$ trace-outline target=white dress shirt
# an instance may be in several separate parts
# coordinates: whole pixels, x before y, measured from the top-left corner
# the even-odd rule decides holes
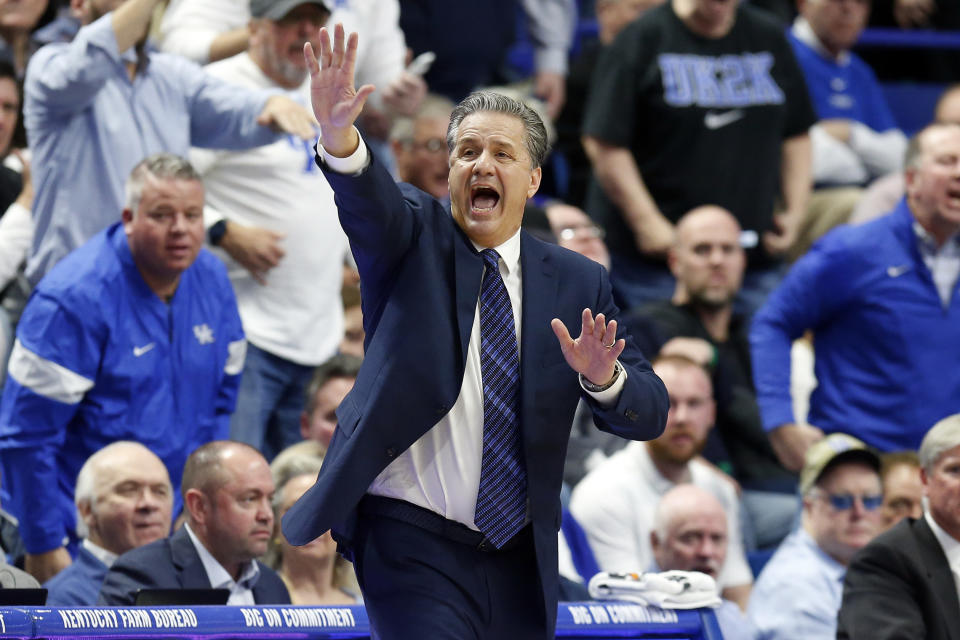
[[[409,448],[392,461],[374,480],[368,489],[368,493],[408,501],[478,531],[474,520],[480,477],[484,419],[480,356],[480,328],[478,299],[467,352],[465,372],[459,397],[449,412]],[[522,272],[520,260],[520,230],[495,249],[500,256],[499,269],[511,301],[518,344],[521,338]],[[328,154],[318,142],[318,148],[326,164],[336,172],[355,175],[369,164],[366,147],[362,141],[355,153],[347,158],[337,158]],[[625,370],[610,388],[598,393],[589,392],[598,402],[610,406],[614,404],[625,382]],[[483,249],[474,243],[475,249]]]
[[[953,291],[960,273],[960,234],[953,234],[942,246],[938,246],[934,237],[915,221],[912,226],[918,239],[918,245],[923,260],[930,271],[942,303],[945,309],[949,307]]]
[[[924,517],[941,546],[948,561],[953,577],[958,594],[960,594],[960,542],[944,530],[934,519],[929,510],[925,510]]]
[[[109,568],[116,560],[119,556],[116,554],[93,543],[89,539],[85,538],[81,541],[81,545],[96,558]]]
[[[252,590],[260,575],[259,568],[256,561],[249,561],[242,572],[239,580],[235,581],[222,565],[212,555],[192,531],[188,524],[183,524],[199,556],[211,585],[212,589],[227,589],[230,593],[226,605],[237,605],[252,606],[256,604]]]

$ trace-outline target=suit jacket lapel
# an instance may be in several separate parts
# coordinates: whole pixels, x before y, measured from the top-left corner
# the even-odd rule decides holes
[[[550,322],[556,315],[555,306],[558,292],[559,280],[556,267],[542,247],[523,231],[521,237],[521,259],[523,299],[521,314],[522,327],[521,336],[521,424],[526,442],[530,442],[535,421],[524,418],[534,415],[535,384],[541,379],[540,366],[543,355],[548,349],[557,347],[553,343],[556,339],[550,329]]]
[[[950,631],[951,638],[960,640],[960,601],[958,597],[956,584],[950,566],[943,550],[923,516],[916,521],[915,531],[919,542],[918,546],[922,564],[926,572],[932,591],[939,600],[940,605],[939,609],[948,622],[947,627]]]
[[[185,528],[181,527],[170,539],[171,553],[171,560],[177,571],[183,588],[212,588],[211,584],[200,558]]]

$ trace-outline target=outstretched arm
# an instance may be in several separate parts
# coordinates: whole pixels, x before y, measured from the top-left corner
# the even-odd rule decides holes
[[[334,36],[331,44],[330,33],[325,27],[320,29],[319,39],[320,45],[319,58],[314,52],[311,43],[304,44],[304,54],[311,77],[311,100],[314,114],[320,126],[322,144],[328,153],[336,157],[348,157],[359,147],[359,135],[353,126],[367,98],[374,90],[374,86],[368,84],[356,89],[354,85],[354,70],[356,61],[358,37],[356,33],[352,33],[346,39],[341,23],[334,27]]]

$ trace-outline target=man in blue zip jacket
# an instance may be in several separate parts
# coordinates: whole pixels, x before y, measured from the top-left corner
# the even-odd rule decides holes
[[[823,238],[798,262],[754,319],[750,339],[757,396],[763,423],[782,462],[790,469],[799,470],[807,448],[826,433],[846,431],[881,451],[917,448],[926,430],[938,420],[960,410],[960,296],[956,295],[960,266],[960,124],[935,124],[926,127],[910,141],[905,161],[906,196],[889,215],[860,226],[840,227]],[[816,388],[810,398],[809,424],[795,424],[790,395],[790,342],[809,329],[814,333]]]
[[[19,518],[27,552],[26,567],[46,580],[71,562],[65,544],[75,539],[74,483],[81,465],[92,453],[117,440],[139,441],[160,457],[174,482],[175,497],[186,458],[200,444],[227,436],[246,346],[233,292],[223,264],[202,248],[204,190],[198,174],[186,160],[170,154],[157,154],[142,161],[132,172],[126,186],[127,200],[122,218],[65,258],[36,286],[19,324],[0,408],[0,460],[7,507]]]

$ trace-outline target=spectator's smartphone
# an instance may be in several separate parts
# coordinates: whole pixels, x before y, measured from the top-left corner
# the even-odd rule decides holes
[[[426,74],[436,58],[435,52],[427,51],[413,59],[406,69],[407,72],[413,75],[422,76]]]

